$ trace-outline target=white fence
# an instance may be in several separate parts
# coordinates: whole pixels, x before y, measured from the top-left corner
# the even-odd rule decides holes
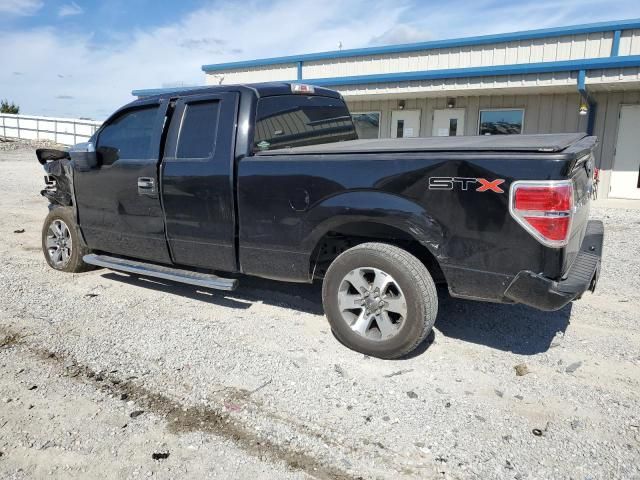
[[[99,127],[103,123],[98,121],[65,118],[45,117],[9,114],[0,113],[0,136],[6,138],[10,138],[34,140],[50,140],[63,145],[72,145],[82,142],[87,141]]]

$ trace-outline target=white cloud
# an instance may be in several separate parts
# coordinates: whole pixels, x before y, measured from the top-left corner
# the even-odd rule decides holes
[[[79,15],[85,12],[76,2],[71,2],[71,3],[63,5],[59,8],[58,12],[58,16],[61,17]]]
[[[90,117],[102,119],[119,106],[133,99],[130,94],[132,89],[158,87],[164,84],[205,84],[205,74],[200,70],[203,64],[334,49],[339,39],[346,49],[367,44],[372,32],[389,30],[397,21],[403,10],[395,0],[355,0],[346,4],[340,0],[328,0],[312,14],[301,14],[298,0],[280,0],[270,4],[239,2],[197,10],[170,25],[115,35],[109,41],[97,47],[92,35],[67,32],[63,35],[52,27],[16,32],[0,31],[0,55],[6,68],[0,69],[0,83],[3,87],[2,95],[19,104],[22,112],[29,114]],[[22,72],[19,77],[10,72]]]
[[[411,43],[429,40],[431,36],[428,31],[405,24],[399,24],[393,26],[388,30],[378,36],[375,36],[370,40],[369,45],[387,45]]]
[[[493,34],[606,21],[638,17],[638,0],[619,0],[612,2],[605,0],[536,0],[509,2],[501,0],[450,0],[446,2],[416,2],[416,8],[412,9],[406,23],[418,29],[428,29],[429,36],[434,39],[444,39],[489,34]]]
[[[43,2],[39,0],[0,0],[0,14],[14,15],[19,16],[27,16],[35,14],[43,6]]]
[[[104,118],[119,106],[131,100],[130,90],[173,85],[200,85],[206,80],[200,66],[206,64],[336,49],[339,40],[345,49],[362,47],[372,43],[397,43],[512,31],[633,16],[637,0],[621,0],[603,14],[604,1],[598,5],[596,0],[538,0],[534,3],[505,4],[497,0],[478,0],[474,3],[462,0],[453,0],[441,4],[416,2],[412,8],[403,0],[325,0],[320,8],[305,12],[298,0],[276,0],[271,3],[253,0],[248,2],[216,2],[177,19],[172,24],[126,32],[114,32],[108,41],[97,43],[92,32],[81,34],[77,30],[61,32],[55,27],[15,31],[0,27],[0,56],[3,66],[0,70],[0,98],[6,98],[19,104],[23,113],[32,114]],[[0,5],[6,9],[7,0],[0,0]]]

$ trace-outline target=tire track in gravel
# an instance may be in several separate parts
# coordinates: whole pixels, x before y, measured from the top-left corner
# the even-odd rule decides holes
[[[73,357],[54,352],[46,348],[24,341],[30,334],[26,332],[18,332],[0,325],[0,348],[11,348],[21,346],[37,359],[56,369],[60,373],[72,377],[77,381],[92,385],[100,391],[123,396],[136,403],[139,407],[164,419],[168,431],[175,434],[182,434],[196,431],[221,437],[232,441],[236,446],[252,456],[259,458],[265,457],[274,462],[284,462],[291,470],[301,471],[314,478],[325,480],[363,480],[361,476],[354,475],[333,466],[326,465],[314,457],[260,437],[256,432],[235,421],[233,417],[226,412],[211,408],[185,406],[162,394],[154,392],[129,380],[124,380],[111,373],[96,372],[87,366],[77,363]],[[246,397],[247,392],[237,391],[238,397]]]

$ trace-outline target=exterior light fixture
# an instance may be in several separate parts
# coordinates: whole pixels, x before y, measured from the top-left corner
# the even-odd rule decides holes
[[[450,108],[454,108],[455,106],[455,98],[451,97],[448,97],[447,100],[447,107]]]
[[[404,100],[400,100],[398,103],[398,106],[399,110],[404,110],[405,106],[405,102]]]
[[[588,111],[588,106],[586,102],[581,102],[579,108],[579,115],[583,116],[587,115]]]

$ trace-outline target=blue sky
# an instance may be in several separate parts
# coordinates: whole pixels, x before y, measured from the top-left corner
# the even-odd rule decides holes
[[[325,0],[313,2],[294,0],[261,1],[151,0],[70,1],[60,0],[0,0],[0,96],[19,103],[22,113],[102,119],[119,106],[131,100],[131,89],[178,85],[204,84],[203,64],[337,49],[338,41],[346,48],[460,37],[640,17],[640,3],[636,0],[601,1],[597,0],[546,0],[505,2],[501,0],[449,1],[387,0]]]

